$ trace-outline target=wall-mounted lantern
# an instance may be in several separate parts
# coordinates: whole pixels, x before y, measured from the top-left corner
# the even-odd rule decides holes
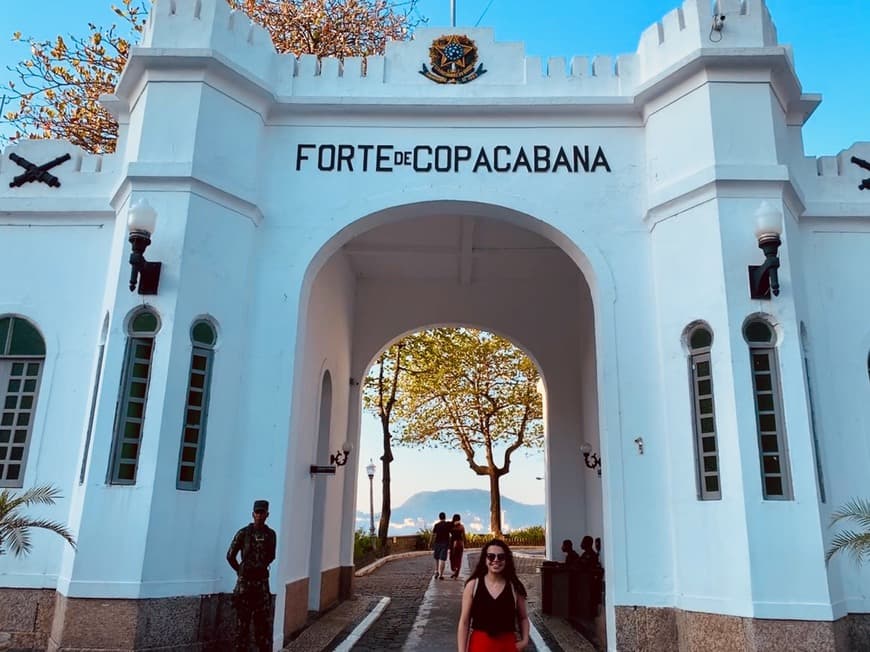
[[[342,444],[342,448],[338,451],[330,455],[330,465],[310,465],[310,472],[312,475],[317,474],[336,474],[336,467],[344,466],[348,461],[349,456],[352,450],[352,445],[347,441]]]
[[[780,266],[778,251],[781,244],[780,235],[782,231],[782,214],[768,202],[764,200],[755,213],[756,222],[755,233],[759,248],[764,252],[765,260],[762,265],[750,265],[748,268],[750,288],[750,295],[752,299],[767,300],[771,299],[771,294],[778,297],[779,291],[778,270]]]
[[[580,446],[580,450],[583,455],[586,467],[590,469],[596,470],[599,477],[601,476],[601,456],[597,453],[593,452],[593,447],[587,442]]]
[[[129,260],[131,267],[131,274],[129,286],[131,292],[136,289],[138,282],[138,294],[143,295],[153,295],[157,294],[162,263],[158,262],[150,262],[145,260],[144,253],[149,245],[156,226],[156,212],[144,198],[132,205],[128,211],[128,217],[127,226],[132,250]]]

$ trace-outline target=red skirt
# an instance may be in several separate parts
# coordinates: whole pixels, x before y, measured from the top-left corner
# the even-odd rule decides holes
[[[467,650],[467,652],[516,652],[516,635],[512,632],[505,633],[494,637],[483,631],[479,630],[473,630],[471,634]]]
[[[450,560],[451,570],[457,575],[461,569],[461,567],[464,549],[464,545],[460,542],[453,544],[450,553]]]

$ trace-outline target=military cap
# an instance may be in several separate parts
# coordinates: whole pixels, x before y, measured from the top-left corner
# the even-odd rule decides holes
[[[253,512],[260,511],[264,511],[268,512],[269,508],[269,502],[266,500],[255,500],[253,504]]]

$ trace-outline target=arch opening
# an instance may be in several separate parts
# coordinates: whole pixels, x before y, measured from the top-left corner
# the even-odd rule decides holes
[[[333,384],[332,443],[348,440],[354,447],[348,465],[329,478],[312,478],[310,498],[293,496],[293,505],[313,504],[312,512],[301,519],[312,526],[307,568],[295,568],[291,559],[280,564],[286,582],[308,574],[309,609],[324,610],[346,591],[352,568],[356,497],[367,507],[368,481],[364,468],[372,454],[359,454],[362,423],[361,382],[378,353],[403,335],[434,326],[462,326],[493,332],[508,339],[527,353],[546,382],[544,473],[529,476],[529,482],[544,486],[549,558],[562,559],[557,544],[567,537],[577,542],[585,535],[604,537],[601,478],[583,466],[580,448],[585,441],[600,452],[598,377],[595,330],[596,305],[607,300],[598,286],[609,278],[606,265],[594,272],[592,261],[574,242],[551,225],[516,210],[486,204],[438,201],[390,208],[356,220],[326,241],[312,258],[301,289],[291,431],[300,438],[291,442],[301,463],[323,458],[322,438],[316,426],[311,392],[302,389],[326,362],[334,377],[350,380]]]

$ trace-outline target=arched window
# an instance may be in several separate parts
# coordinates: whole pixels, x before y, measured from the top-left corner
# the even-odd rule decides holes
[[[140,450],[154,345],[154,338],[160,327],[159,317],[150,308],[142,308],[132,315],[128,323],[128,338],[118,404],[118,413],[116,417],[109,480],[110,484],[135,484]]]
[[[183,429],[181,441],[176,487],[183,490],[198,490],[200,485],[202,462],[204,451],[211,371],[217,335],[214,327],[208,320],[198,320],[192,325],[191,332],[192,350]]]
[[[31,323],[21,317],[8,316],[0,318],[0,404],[0,487],[22,487],[23,478],[39,387],[40,376],[45,357],[45,346],[43,338]]]
[[[689,354],[689,362],[693,423],[695,439],[696,472],[698,498],[702,500],[721,500],[721,489],[717,439],[710,350],[714,336],[706,324],[696,323],[686,329],[686,341]]]
[[[781,394],[776,349],[776,333],[769,323],[759,318],[752,318],[744,325],[744,336],[749,346],[761,470],[763,495],[765,499],[791,499],[791,486],[782,408]]]

